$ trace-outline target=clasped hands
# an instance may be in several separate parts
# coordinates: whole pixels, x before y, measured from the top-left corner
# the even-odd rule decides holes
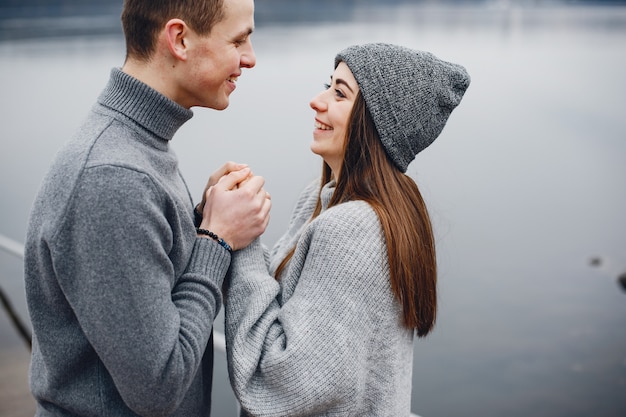
[[[228,162],[211,175],[205,188],[202,200],[195,209],[203,215],[200,228],[212,231],[229,244],[235,250],[244,248],[264,232],[269,222],[269,215],[271,207],[271,196],[264,188],[265,181],[263,177],[254,175],[247,165]]]

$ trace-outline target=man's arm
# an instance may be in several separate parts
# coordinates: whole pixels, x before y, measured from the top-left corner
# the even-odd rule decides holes
[[[53,243],[55,266],[60,284],[82,330],[95,350],[126,404],[139,415],[168,415],[178,408],[199,368],[211,331],[214,319],[221,305],[221,285],[230,262],[230,254],[213,241],[197,238],[191,229],[190,236],[176,236],[182,232],[172,227],[172,216],[189,215],[186,211],[181,214],[179,205],[147,175],[132,169],[109,166],[86,168],[66,214],[66,218]]]

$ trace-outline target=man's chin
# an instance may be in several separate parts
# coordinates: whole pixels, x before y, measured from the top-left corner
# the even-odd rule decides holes
[[[217,103],[214,103],[214,105],[210,107],[213,108],[215,110],[221,111],[226,109],[229,105],[229,101],[228,96],[226,99]]]

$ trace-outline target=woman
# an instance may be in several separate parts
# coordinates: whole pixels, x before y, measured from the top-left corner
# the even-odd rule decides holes
[[[405,174],[408,164],[440,134],[451,111],[458,105],[471,79],[463,67],[440,60],[431,54],[383,43],[349,47],[337,55],[331,85],[310,102],[316,113],[312,151],[324,158],[322,177],[301,194],[287,231],[267,257],[259,241],[233,254],[226,298],[226,340],[231,383],[245,415],[266,416],[338,415],[345,416],[409,416],[414,332],[420,338],[432,331],[437,310],[435,245],[428,213],[415,183]]]

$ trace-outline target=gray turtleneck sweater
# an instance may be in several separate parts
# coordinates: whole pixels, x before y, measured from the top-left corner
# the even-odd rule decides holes
[[[26,241],[25,274],[27,299],[34,332],[30,381],[31,389],[38,403],[37,416],[209,416],[213,360],[213,349],[210,339],[213,321],[221,305],[221,286],[230,262],[230,255],[212,239],[197,238],[193,221],[193,203],[179,170],[177,160],[169,145],[174,133],[192,116],[191,112],[115,68],[108,84],[75,137],[61,149],[43,183],[32,210]]]
[[[391,291],[388,263],[383,233],[377,216],[371,207],[363,201],[354,201],[327,208],[334,189],[334,183],[326,184],[321,193],[323,212],[314,220],[309,222],[317,200],[319,184],[317,180],[307,188],[299,199],[287,231],[270,253],[266,253],[258,240],[247,248],[233,254],[225,303],[227,353],[231,383],[245,415],[260,416],[406,416],[410,415],[413,331],[403,326],[400,305]],[[295,245],[295,254],[277,282],[273,276],[279,264]]]

